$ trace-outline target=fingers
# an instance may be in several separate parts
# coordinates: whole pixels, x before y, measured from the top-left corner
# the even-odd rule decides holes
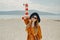
[[[23,17],[28,18],[29,18],[29,15],[26,15]]]
[[[29,15],[26,15],[22,17],[22,19],[26,19],[29,18]]]

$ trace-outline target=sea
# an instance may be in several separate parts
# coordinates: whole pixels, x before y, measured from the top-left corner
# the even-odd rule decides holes
[[[52,19],[56,20],[60,20],[60,15],[40,15],[39,14],[40,18]],[[0,19],[9,19],[16,18],[20,18],[25,15],[0,15]]]

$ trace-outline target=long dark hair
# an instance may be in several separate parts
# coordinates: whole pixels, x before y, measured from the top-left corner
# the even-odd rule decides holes
[[[35,21],[34,26],[37,26],[38,22],[39,21]]]

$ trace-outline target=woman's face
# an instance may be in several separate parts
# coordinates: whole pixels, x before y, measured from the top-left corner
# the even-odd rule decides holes
[[[35,16],[34,15],[31,19],[32,22],[35,21],[33,22],[37,21],[37,17]]]

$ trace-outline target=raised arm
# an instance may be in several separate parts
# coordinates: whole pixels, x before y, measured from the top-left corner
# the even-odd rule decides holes
[[[24,16],[23,19],[25,24],[27,25],[29,22],[29,16]]]

